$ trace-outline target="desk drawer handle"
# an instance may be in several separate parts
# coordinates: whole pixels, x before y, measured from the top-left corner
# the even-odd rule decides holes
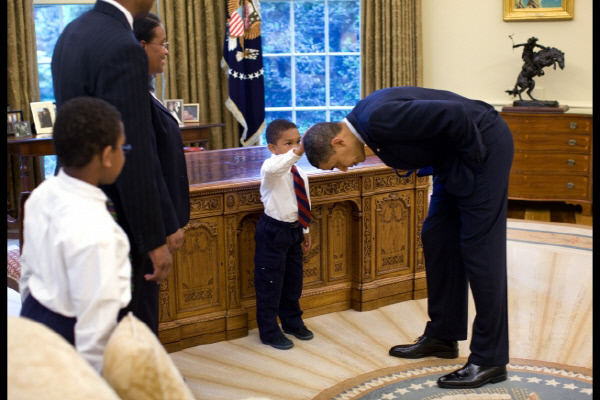
[[[571,139],[569,140],[568,141],[568,145],[573,146],[575,146],[577,143],[575,139]]]
[[[577,123],[575,122],[570,122],[569,124],[569,128],[572,129],[576,129],[577,127]]]
[[[569,189],[573,189],[575,188],[575,184],[570,182],[566,184],[566,188]]]
[[[575,160],[572,159],[568,159],[567,161],[567,165],[572,166],[576,165],[575,164]]]

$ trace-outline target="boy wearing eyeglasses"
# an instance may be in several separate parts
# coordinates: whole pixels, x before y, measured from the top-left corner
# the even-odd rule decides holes
[[[21,316],[43,323],[65,338],[100,373],[102,369],[105,345],[117,324],[118,313],[131,301],[131,266],[129,258],[130,245],[126,234],[114,219],[109,210],[110,200],[98,186],[114,183],[125,163],[125,152],[130,149],[125,143],[124,127],[117,109],[99,98],[79,97],[65,102],[57,114],[53,134],[54,149],[61,166],[58,174],[42,182],[31,194],[24,206],[24,219],[20,285],[22,300]]]

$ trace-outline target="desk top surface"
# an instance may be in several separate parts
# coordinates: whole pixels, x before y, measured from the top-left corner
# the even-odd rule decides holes
[[[27,136],[22,137],[13,135],[7,137],[7,144],[18,144],[27,143],[48,141],[52,141],[52,133],[48,133],[44,134],[34,134]],[[182,130],[187,130],[202,129],[218,127],[222,127],[226,124],[222,123],[185,123],[179,127]]]
[[[200,188],[207,185],[260,182],[260,171],[263,161],[270,157],[271,153],[266,146],[253,146],[246,148],[239,148],[198,152],[194,153],[186,153],[186,160],[190,185]],[[366,161],[354,167],[349,168],[348,172],[342,172],[338,170],[321,170],[310,165],[305,155],[297,163],[310,177],[354,174],[363,172],[367,170],[379,169],[383,170],[390,169],[377,157],[373,155],[367,155]]]

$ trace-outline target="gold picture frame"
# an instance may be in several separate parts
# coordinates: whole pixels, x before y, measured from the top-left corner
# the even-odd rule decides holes
[[[503,21],[534,21],[557,20],[566,20],[573,19],[574,13],[574,0],[560,0],[560,6],[543,6],[545,0],[503,0]],[[540,7],[527,7],[529,2],[543,5]]]
[[[199,122],[199,103],[191,103],[187,104],[183,104],[183,121],[184,123],[193,122]]]

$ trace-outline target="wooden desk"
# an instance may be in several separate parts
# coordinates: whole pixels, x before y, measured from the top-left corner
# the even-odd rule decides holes
[[[33,181],[30,175],[30,171],[28,165],[28,161],[31,157],[40,156],[54,155],[54,151],[52,141],[52,134],[41,134],[25,138],[18,138],[14,136],[7,137],[7,150],[8,154],[14,154],[20,158],[20,178],[22,191],[30,191],[34,189]],[[195,143],[203,143],[205,146],[209,139],[210,128],[223,127],[224,123],[209,123],[203,124],[191,123],[187,123],[180,128],[184,144]],[[7,221],[9,225],[9,230],[14,231],[16,222],[14,218],[8,216]],[[20,210],[17,210],[19,216]]]
[[[306,317],[352,308],[359,311],[370,310],[392,303],[426,296],[425,273],[420,231],[427,212],[428,177],[417,178],[414,174],[406,178],[400,178],[374,155],[368,155],[366,162],[345,172],[313,169],[304,156],[298,163],[308,174],[312,204],[310,229],[313,247],[304,255],[304,286],[301,304]],[[256,324],[254,281],[254,230],[263,208],[260,198],[260,165],[270,154],[265,145],[246,148],[219,150],[186,154],[191,200],[191,220],[184,229],[185,239],[183,247],[174,254],[174,264],[168,279],[160,287],[159,339],[169,351],[176,351],[193,346],[245,336]]]
[[[202,146],[206,147],[210,140],[209,131],[211,128],[222,127],[226,124],[222,123],[209,123],[205,124],[189,123],[184,123],[184,126],[179,127],[181,131],[183,142],[184,144],[197,143],[201,143]]]
[[[39,135],[34,135],[30,137],[20,138],[12,136],[7,138],[7,150],[8,154],[12,154],[18,156],[20,159],[20,178],[22,191],[30,191],[34,189],[34,186],[31,181],[29,168],[27,162],[30,157],[39,156],[53,155],[54,151],[52,143],[52,138],[51,134],[41,134]]]
[[[26,161],[28,157],[39,156],[54,155],[54,151],[52,141],[52,134],[42,134],[38,135],[34,135],[28,138],[7,137],[7,148],[9,154],[15,154],[21,158],[21,179],[23,190],[33,190]],[[180,128],[184,145],[185,144],[200,142],[205,142],[209,140],[209,129],[216,127],[223,127],[224,123],[209,123],[205,124],[187,123]]]
[[[21,188],[21,192],[30,191],[34,189],[33,180],[30,174],[29,161],[32,157],[37,156],[53,155],[54,151],[50,134],[42,134],[24,138],[12,136],[7,136],[7,153],[9,158],[11,154],[19,157],[19,165]],[[19,204],[19,196],[16,196],[17,200],[15,206],[17,215],[15,219],[7,213],[7,234],[9,238],[20,238],[20,233],[18,217],[20,219],[21,212]]]

